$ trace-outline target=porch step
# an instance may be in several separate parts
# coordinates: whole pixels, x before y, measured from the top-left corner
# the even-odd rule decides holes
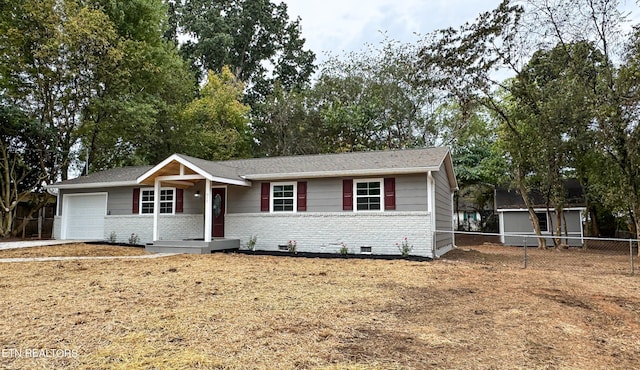
[[[237,249],[240,247],[240,239],[216,239],[209,242],[205,242],[201,240],[167,240],[157,241],[152,244],[149,244],[144,247],[146,251],[154,253],[174,253],[197,254],[207,254],[214,250]]]

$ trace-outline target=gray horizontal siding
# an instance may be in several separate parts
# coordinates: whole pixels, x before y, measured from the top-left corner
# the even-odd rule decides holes
[[[528,211],[525,210],[521,211],[511,211],[503,212],[504,224],[504,232],[511,233],[515,233],[519,232],[524,233],[528,233],[533,232],[533,226],[530,220]],[[582,229],[581,222],[581,212],[576,210],[572,210],[570,211],[565,211],[565,217],[567,225],[567,229],[569,233],[580,233]],[[548,229],[554,228],[554,226],[556,221],[555,212],[551,212],[548,218]]]
[[[309,179],[300,181],[307,181],[307,212],[342,212],[342,194],[343,178],[323,178],[319,179]],[[396,211],[406,212],[419,211],[427,211],[427,196],[426,175],[418,175],[396,176]],[[255,182],[251,188],[230,186],[228,192],[228,213],[235,214],[260,212],[261,182]]]
[[[501,233],[504,233],[504,245],[524,246],[523,245],[533,246],[537,245],[537,240],[534,236],[533,226],[530,220],[528,211],[524,210],[520,211],[510,211],[502,212],[502,219],[503,223]],[[572,246],[578,246],[582,245],[582,218],[581,211],[576,210],[565,211],[566,228],[570,239],[562,239],[562,243]],[[548,230],[542,232],[549,245],[554,243],[550,235],[555,229],[555,212],[550,212],[548,219]],[[564,235],[565,229],[563,225],[562,234]],[[510,234],[518,234],[519,236],[508,235]]]
[[[102,192],[108,193],[107,200],[107,211],[109,215],[131,215],[133,206],[133,189],[137,187],[130,187],[98,188],[85,189],[61,190],[58,199],[62,200],[63,194],[78,194]],[[204,184],[201,182],[192,187],[184,190],[183,201],[183,214],[202,214],[204,209]],[[59,202],[58,215],[62,215],[62,202]],[[194,193],[199,190],[202,196],[199,198],[195,198]],[[148,187],[139,187],[143,189]]]
[[[436,224],[435,230],[446,231],[453,231],[453,207],[451,195],[451,189],[444,164],[443,164],[438,172],[433,172],[433,176],[435,184],[435,200],[434,204]],[[442,248],[453,244],[453,234],[446,232],[436,232],[436,248]]]

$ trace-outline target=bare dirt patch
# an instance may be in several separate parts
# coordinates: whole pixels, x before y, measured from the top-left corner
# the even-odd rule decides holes
[[[148,254],[142,247],[135,247],[108,245],[102,245],[79,243],[77,244],[68,244],[23,248],[0,250],[0,258],[24,258],[47,257],[82,257],[113,256],[134,256]]]
[[[65,367],[87,369],[114,368],[315,368],[326,369],[431,368],[635,368],[640,347],[640,277],[621,274],[600,274],[601,269],[554,269],[550,267],[522,269],[513,250],[491,246],[477,246],[453,251],[447,258],[432,262],[274,257],[236,254],[184,255],[154,260],[79,261],[10,264],[0,266],[0,346],[4,349],[50,348],[73,349],[78,356],[58,358],[1,358],[3,368]]]

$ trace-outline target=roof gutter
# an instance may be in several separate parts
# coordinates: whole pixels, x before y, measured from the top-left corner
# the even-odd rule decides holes
[[[55,188],[60,189],[73,189],[96,188],[121,187],[124,186],[135,186],[139,184],[135,181],[117,181],[113,182],[109,182],[87,183],[65,184],[58,184],[44,185],[45,189]]]

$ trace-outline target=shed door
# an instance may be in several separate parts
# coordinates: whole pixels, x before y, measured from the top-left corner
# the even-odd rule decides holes
[[[107,203],[107,193],[100,193],[102,194],[64,195],[63,222],[62,239],[104,240],[104,221],[106,213]]]

